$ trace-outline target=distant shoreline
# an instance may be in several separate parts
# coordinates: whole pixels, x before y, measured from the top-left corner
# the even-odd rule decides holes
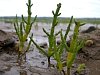
[[[86,23],[96,24],[100,24],[100,18],[74,18],[77,20],[81,22]],[[37,22],[50,23],[52,22],[53,17],[37,17],[36,23]],[[16,16],[0,16],[0,21],[5,21],[3,22],[7,21],[5,22],[10,22],[14,21]],[[70,17],[59,17],[59,19],[58,17],[59,23],[69,23]],[[21,20],[21,16],[18,16],[19,22]],[[28,18],[26,17],[25,17],[26,19]],[[34,19],[34,17],[31,18]]]

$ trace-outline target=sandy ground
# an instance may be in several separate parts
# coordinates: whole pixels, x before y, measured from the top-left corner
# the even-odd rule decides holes
[[[40,53],[39,52],[35,46],[33,45],[32,45],[29,52],[27,52],[27,59],[25,63],[22,64],[24,65],[19,66],[17,62],[16,64],[17,55],[16,52],[15,52],[13,47],[8,47],[1,50],[0,51],[0,75],[64,75],[56,70],[58,69],[50,68],[48,68],[47,65],[47,58]],[[96,31],[89,33],[83,34],[81,33],[82,36],[89,36],[89,39],[92,39],[94,43],[94,44],[89,47],[87,47],[87,46],[82,49],[77,56],[75,63],[72,69],[72,73],[75,72],[76,67],[77,69],[78,64],[80,64],[85,63],[86,65],[85,73],[82,74],[85,75],[100,75],[100,30],[96,30]],[[47,43],[48,41],[46,36],[42,30],[42,28],[45,28],[49,33],[51,25],[52,24],[38,23],[38,26],[34,25],[31,32],[32,33],[34,34],[34,37],[37,43],[40,44]],[[0,22],[0,30],[3,30],[9,33],[12,33],[13,36],[15,36],[15,31],[13,27],[13,24]],[[65,32],[67,25],[63,24],[59,24],[59,26],[57,26],[55,31],[57,32],[61,29],[63,29],[63,33],[65,33]],[[89,26],[93,26],[95,25],[88,24],[87,25],[80,28],[81,31],[86,30]],[[73,27],[72,25],[71,30],[72,30],[69,34],[69,36],[72,35],[74,25]],[[56,64],[55,60],[52,57],[52,62],[50,63]],[[59,41],[59,37],[58,35],[58,39]],[[73,75],[75,75],[74,73]]]

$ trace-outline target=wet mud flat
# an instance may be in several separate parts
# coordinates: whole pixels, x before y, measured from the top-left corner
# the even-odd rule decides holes
[[[29,52],[27,52],[27,58],[25,63],[24,61],[22,65],[18,65],[17,60],[17,54],[15,46],[14,45],[12,46],[8,46],[1,49],[0,50],[0,75],[64,75],[57,70],[57,69],[53,67],[49,68],[47,66],[47,58],[40,53],[34,45],[32,45]],[[83,73],[79,75],[100,75],[100,30],[98,29],[96,30],[95,30],[89,33],[80,33],[80,37],[84,38],[85,36],[89,38],[87,39],[93,40],[93,44],[89,46],[85,46],[82,50],[81,49],[77,56],[75,62],[72,67],[72,75],[78,75],[76,74],[75,74],[76,68],[77,68],[79,64],[85,63],[86,67]],[[37,30],[33,25],[32,31],[30,31],[34,34],[34,38],[35,37],[38,44],[42,45],[46,43],[47,45],[47,38],[43,32],[42,29],[42,27],[46,28],[46,30],[50,31],[50,25],[48,26],[45,24],[41,25],[39,24]],[[8,24],[2,23],[0,23],[0,29],[1,29],[5,31],[11,35],[15,38],[15,40],[17,39],[16,36],[15,32],[13,28],[13,25],[6,23]],[[65,27],[66,26],[63,26],[59,25],[56,29],[56,31],[58,31],[62,28],[64,33]],[[51,62],[52,64],[56,64],[56,61],[52,58],[51,57]],[[84,30],[84,26],[83,28],[80,29]],[[72,33],[68,35],[70,35],[73,33],[71,32],[69,33]],[[64,56],[63,58],[65,58]],[[59,37],[58,38],[59,40]]]

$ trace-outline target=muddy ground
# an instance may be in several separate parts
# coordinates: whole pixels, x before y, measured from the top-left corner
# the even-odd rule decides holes
[[[23,65],[18,65],[17,61],[16,63],[17,58],[17,54],[15,46],[13,45],[14,46],[10,46],[2,48],[2,50],[0,47],[0,75],[64,75],[58,71],[56,70],[58,69],[52,68],[48,68],[47,65],[47,58],[40,53],[39,52],[35,46],[33,44],[31,47],[29,52],[27,52],[26,60],[27,61],[22,64]],[[74,64],[73,63],[72,71],[72,75],[76,75],[74,74],[76,70],[76,68],[77,68],[79,64],[85,63],[86,67],[85,70],[79,75],[100,75],[100,30],[98,29],[96,30],[95,30],[89,33],[80,33],[80,37],[84,38],[87,37],[88,37],[88,39],[93,41],[93,44],[89,45],[91,46],[86,46],[81,50],[80,51],[78,54]],[[51,26],[50,24],[40,23],[39,22],[38,26],[33,26],[31,33],[33,33],[35,38],[35,40],[38,44],[43,45],[45,43],[47,43],[47,38],[45,34],[44,34],[42,30],[43,26],[47,31],[49,31]],[[6,32],[11,34],[14,39],[17,40],[13,26],[13,24],[0,22],[0,30],[2,30],[6,31]],[[63,24],[58,24],[60,25],[56,27],[56,32],[60,30],[61,29],[63,29],[63,33],[65,33],[65,32],[67,25]],[[94,25],[88,24],[85,26],[80,28],[81,31],[85,30],[90,26],[96,26]],[[51,59],[51,63],[56,64],[55,60],[52,57]],[[72,35],[73,30],[73,26],[72,26],[69,36]],[[59,41],[59,37],[58,35],[58,39]]]

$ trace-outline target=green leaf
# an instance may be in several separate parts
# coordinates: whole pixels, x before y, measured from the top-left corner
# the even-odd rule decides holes
[[[22,14],[22,21],[23,21],[27,24],[28,24],[26,20],[24,18]]]
[[[36,21],[37,17],[37,14],[34,19],[31,24],[31,25]]]
[[[82,48],[84,47],[85,41],[86,40],[81,40],[79,44],[78,46],[77,44],[77,50],[76,48],[77,52]]]
[[[44,33],[48,36],[50,36],[48,32],[43,28]]]
[[[55,15],[54,11],[52,11],[52,14]]]
[[[61,61],[58,61],[57,64],[60,71],[64,70],[63,69],[63,65]]]
[[[36,43],[30,36],[30,39],[34,44],[44,55],[48,57],[48,54]]]
[[[55,36],[59,35],[61,31],[60,31],[56,33]]]
[[[32,41],[33,40],[30,40],[27,47],[26,52],[28,51],[31,45]],[[33,38],[33,34],[29,37],[32,38]]]
[[[73,17],[72,15],[68,26],[65,34],[64,39],[66,40],[68,34],[70,30],[70,29],[72,23]]]
[[[24,42],[23,41],[23,26],[21,21],[20,26],[20,41]]]
[[[61,39],[67,51],[69,51],[70,50],[67,44],[66,45],[66,40],[64,38],[62,34],[62,30],[61,32],[60,36],[61,34]]]
[[[67,61],[67,66],[69,69],[72,65],[75,59],[76,55],[76,53],[74,53],[68,52]]]

